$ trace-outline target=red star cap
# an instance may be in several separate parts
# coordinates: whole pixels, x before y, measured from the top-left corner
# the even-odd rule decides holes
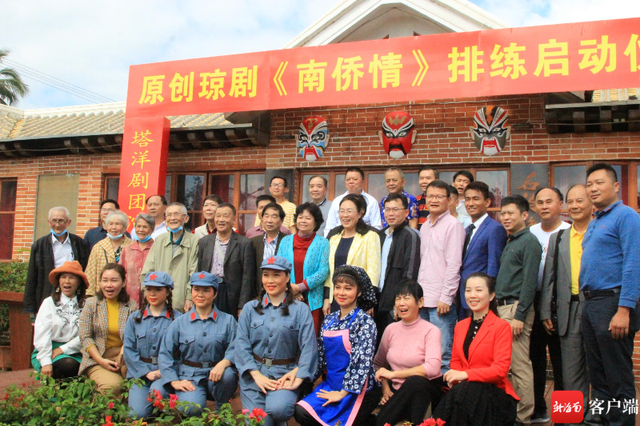
[[[149,279],[152,280],[156,280],[157,276],[154,272],[153,274],[149,276]]]
[[[268,264],[274,264],[275,260],[275,257],[271,256],[273,257],[271,257],[267,260],[268,262]]]
[[[201,279],[204,279],[205,277],[205,275],[201,273],[197,276]]]

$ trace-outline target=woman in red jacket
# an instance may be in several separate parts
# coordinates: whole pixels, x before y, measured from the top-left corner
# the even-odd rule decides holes
[[[510,324],[497,316],[497,302],[495,298],[495,280],[484,273],[474,273],[466,280],[465,298],[474,315],[458,323],[455,328],[451,364],[451,368],[443,377],[451,389],[435,410],[434,417],[444,419],[449,426],[480,424],[485,425],[514,425],[518,398],[507,377],[510,366],[512,347],[512,334]]]

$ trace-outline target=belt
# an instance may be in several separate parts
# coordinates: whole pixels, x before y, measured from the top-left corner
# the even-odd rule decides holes
[[[268,367],[270,367],[273,365],[285,365],[294,363],[298,360],[296,358],[278,359],[263,358],[256,356],[258,355],[253,354],[254,359]]]
[[[146,363],[156,365],[158,364],[158,360],[157,356],[155,356],[150,358],[140,357],[140,359],[141,361]]]
[[[211,368],[215,367],[218,363],[219,362],[194,362],[186,360],[182,360],[182,364],[193,367],[198,368]]]
[[[503,297],[505,298],[498,299],[497,304],[500,306],[510,305],[513,304],[518,301],[518,299],[513,297]]]
[[[582,292],[587,300],[597,297],[604,297],[615,296],[615,295],[620,293],[620,287],[604,290],[594,290],[592,291],[586,290]]]
[[[577,294],[572,294],[570,300],[572,302],[579,302],[580,300],[579,295]]]

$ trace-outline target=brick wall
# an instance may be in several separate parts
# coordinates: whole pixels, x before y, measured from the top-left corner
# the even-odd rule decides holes
[[[390,165],[411,166],[422,164],[446,165],[463,164],[468,165],[524,163],[542,163],[566,161],[640,159],[640,133],[623,133],[547,134],[543,121],[544,95],[454,99],[417,101],[407,104],[372,104],[272,111],[271,145],[266,148],[262,147],[196,151],[171,151],[167,169],[172,172],[189,171],[211,172],[237,170],[255,170],[287,168],[302,170],[309,168],[343,168],[349,165],[386,167]],[[103,174],[119,173],[120,154],[72,155],[0,160],[0,177],[18,177],[14,246],[13,259],[27,260],[33,239],[34,217],[36,206],[37,177],[43,174],[80,173],[80,182],[76,232],[81,235],[97,224],[99,202],[101,197]],[[469,132],[474,112],[489,103],[505,108],[510,113],[510,125],[531,122],[532,128],[512,128],[511,142],[501,154],[491,157],[481,155],[470,140]],[[394,110],[407,110],[413,115],[418,135],[410,154],[399,160],[392,160],[384,152],[377,136],[384,115]],[[321,115],[328,120],[331,140],[323,158],[315,162],[303,162],[297,155],[295,139],[281,138],[282,134],[296,136],[301,119],[310,115]],[[640,383],[640,337],[636,344],[634,363],[636,381]],[[293,190],[300,191],[298,181]]]

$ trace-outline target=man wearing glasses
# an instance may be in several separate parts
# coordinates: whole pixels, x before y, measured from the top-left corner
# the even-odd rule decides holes
[[[285,218],[282,225],[290,230],[293,235],[296,231],[294,220],[296,205],[285,198],[285,194],[289,192],[289,188],[287,186],[287,182],[285,178],[280,176],[273,176],[270,182],[269,192],[275,199],[277,204],[281,206],[285,212]],[[257,214],[254,226],[258,226],[261,222],[260,218]]]
[[[426,201],[429,206],[429,217],[420,229],[420,244],[421,260],[418,281],[424,291],[424,307],[420,308],[420,317],[437,326],[441,332],[442,364],[442,374],[447,373],[450,364],[454,330],[457,319],[457,313],[454,299],[459,286],[462,255],[465,233],[462,223],[452,216],[449,211],[449,202],[451,195],[450,186],[443,181],[435,180],[428,185],[426,193]]]
[[[395,302],[396,289],[404,279],[417,280],[420,263],[420,239],[418,233],[408,227],[409,202],[403,194],[390,193],[384,200],[384,213],[388,226],[378,232],[381,244],[381,276],[379,285],[380,297],[376,322],[378,333],[378,341],[380,341],[386,327],[394,321],[393,313]]]
[[[54,269],[61,266],[66,261],[78,261],[84,270],[87,264],[90,252],[86,241],[74,234],[69,233],[67,229],[71,223],[70,214],[66,207],[53,207],[48,214],[48,222],[50,226],[50,234],[40,238],[32,245],[25,288],[24,301],[24,311],[32,314],[32,320],[35,320],[35,315],[38,311],[43,300],[51,295],[54,288],[49,281],[49,273]]]

